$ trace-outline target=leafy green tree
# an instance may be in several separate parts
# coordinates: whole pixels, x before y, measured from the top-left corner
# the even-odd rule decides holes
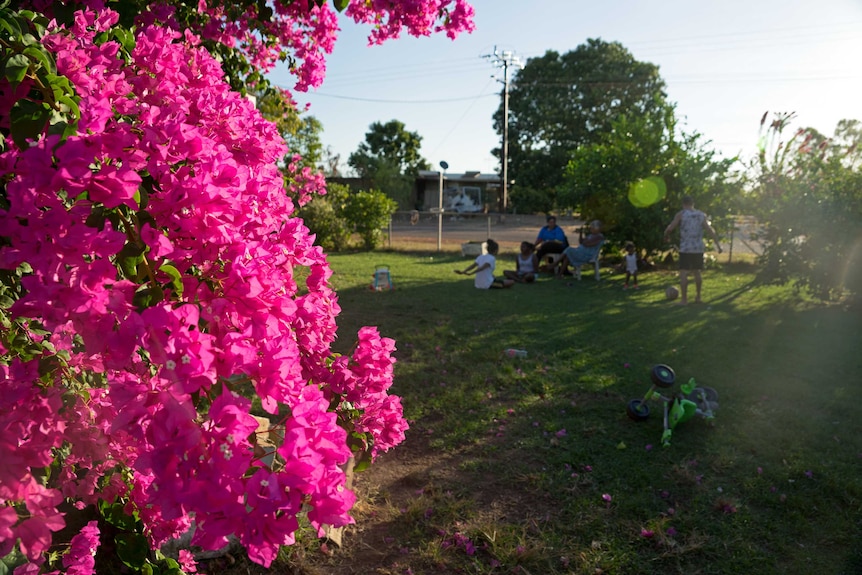
[[[358,176],[370,182],[373,187],[382,191],[397,201],[403,206],[407,205],[415,176],[419,170],[430,170],[430,164],[420,155],[421,137],[417,133],[408,131],[402,121],[392,120],[384,124],[377,122],[371,124],[365,138],[356,151],[350,154],[346,163],[356,171]]]
[[[382,238],[382,229],[388,224],[390,216],[397,210],[397,203],[378,190],[369,190],[355,193],[348,197],[344,210],[345,217],[362,239],[365,250],[372,250],[379,246]]]
[[[655,65],[638,61],[618,42],[609,43],[598,39],[591,39],[575,49],[562,55],[552,50],[530,60],[511,82],[509,102],[509,177],[517,182],[512,194],[514,203],[524,210],[543,209],[554,203],[571,153],[579,147],[599,141],[601,135],[609,131],[615,119],[624,114],[631,116],[647,114],[665,105],[665,85]],[[548,198],[538,202],[527,197],[519,198],[519,189],[544,192]],[[503,128],[503,106],[494,115],[495,128],[501,135]]]
[[[862,167],[862,121],[853,119],[842,119],[837,125],[833,137],[830,142],[833,155],[840,157],[843,164],[848,167],[857,169]]]
[[[804,289],[824,300],[837,299],[848,293],[862,294],[862,255],[858,248],[862,234],[862,172],[855,163],[846,161],[855,153],[852,140],[846,150],[840,144],[849,127],[856,125],[855,121],[842,121],[836,130],[836,136],[830,140],[819,138],[817,133],[809,129],[790,130],[795,114],[775,114],[772,121],[767,124],[765,114],[760,126],[765,130],[758,156],[751,164],[751,208],[763,229],[759,239],[766,245],[760,259],[763,266],[761,277],[766,282],[784,283],[791,281],[800,289]]]
[[[739,181],[731,172],[735,159],[718,159],[715,152],[706,148],[698,134],[677,134],[677,123],[673,107],[666,105],[650,114],[616,117],[609,131],[603,134],[598,142],[581,147],[572,154],[558,198],[558,205],[574,208],[589,218],[597,218],[605,222],[605,233],[609,240],[620,243],[630,240],[647,256],[667,247],[663,240],[663,230],[680,207],[682,196],[689,194],[695,197],[699,208],[710,214],[718,230],[726,227],[726,218],[741,195]]]
[[[290,155],[300,155],[302,165],[318,169],[324,161],[323,146],[321,140],[323,125],[317,118],[311,115],[303,114],[299,111],[289,93],[275,88],[271,88],[256,92],[257,107],[265,118],[275,123],[288,146]]]
[[[408,131],[403,123],[397,120],[391,120],[386,123],[375,122],[371,124],[365,136],[365,141],[360,144],[356,152],[352,153],[348,159],[348,163],[362,178],[373,178],[377,172],[386,167],[395,167],[399,173],[406,175],[414,175],[420,170],[426,170],[430,168],[430,164],[419,154],[422,138],[418,133]]]

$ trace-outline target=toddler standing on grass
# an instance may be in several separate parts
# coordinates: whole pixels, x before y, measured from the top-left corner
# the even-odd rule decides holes
[[[628,289],[630,279],[633,279],[633,288],[638,289],[637,271],[638,271],[637,255],[633,242],[627,241],[625,245],[626,254],[625,257],[625,261],[626,277],[623,289]]]
[[[494,272],[496,264],[496,255],[499,250],[499,245],[493,239],[487,239],[486,244],[488,253],[478,256],[474,262],[464,270],[454,270],[456,274],[466,275],[475,274],[474,285],[477,289],[508,288],[514,284],[514,280],[494,277]]]

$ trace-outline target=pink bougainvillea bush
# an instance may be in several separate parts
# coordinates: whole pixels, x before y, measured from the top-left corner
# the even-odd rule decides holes
[[[98,524],[92,520],[64,546],[61,560],[44,564],[55,533],[68,524],[65,509],[117,508],[138,523],[151,549],[195,526],[194,544],[205,549],[219,548],[235,535],[254,561],[269,566],[281,545],[292,544],[301,512],[314,527],[348,525],[355,495],[346,487],[343,466],[352,455],[371,458],[403,441],[406,428],[399,399],[387,392],[392,384],[394,343],[369,326],[360,330],[352,353],[340,357],[332,352],[339,309],[325,256],[292,209],[323,184],[316,176],[296,177],[289,195],[277,163],[288,152],[273,126],[262,119],[250,101],[229,89],[220,66],[192,32],[162,25],[155,19],[141,22],[132,41],[117,30],[118,14],[105,9],[78,11],[70,28],[48,23],[40,43],[56,62],[57,76],[67,78],[76,100],[63,108],[56,91],[43,102],[66,112],[77,103],[76,122],[58,131],[54,122],[24,144],[7,138],[44,86],[26,72],[0,80],[0,131],[7,136],[0,162],[0,558],[16,550],[28,560],[15,573],[61,570],[71,573],[92,573],[99,538]],[[383,2],[400,25],[420,27],[427,21],[403,22],[416,9],[449,2]],[[306,12],[284,12],[285,19],[333,23],[314,15],[327,7],[288,2],[289,7],[306,6]],[[262,429],[252,410],[251,389],[270,418],[272,429]],[[468,29],[470,13],[460,11],[448,30]],[[377,3],[359,2],[355,18],[368,20]],[[262,435],[275,442],[274,453],[266,453]],[[194,562],[186,555],[180,558],[190,571]]]

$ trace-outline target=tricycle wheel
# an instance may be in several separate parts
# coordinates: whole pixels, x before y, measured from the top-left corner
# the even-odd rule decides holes
[[[660,388],[668,388],[673,386],[675,382],[675,374],[672,368],[664,364],[658,364],[653,367],[651,371],[651,380],[653,384]]]
[[[627,406],[627,414],[629,418],[635,421],[645,421],[649,416],[649,408],[641,399],[630,400]]]

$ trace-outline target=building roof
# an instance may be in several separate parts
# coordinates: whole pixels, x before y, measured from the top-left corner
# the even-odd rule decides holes
[[[491,184],[500,184],[502,178],[497,174],[484,174],[478,171],[469,171],[465,173],[451,173],[443,172],[446,181],[453,182],[469,183],[473,182]],[[441,172],[428,170],[420,170],[417,175],[417,179],[428,180],[438,180]]]

